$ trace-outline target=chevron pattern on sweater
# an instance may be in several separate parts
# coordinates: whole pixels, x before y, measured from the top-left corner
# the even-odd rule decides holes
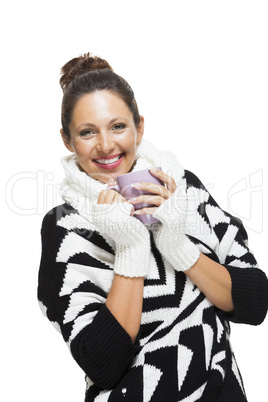
[[[226,266],[232,278],[234,301],[237,313],[233,317],[217,309],[183,273],[173,268],[168,256],[164,256],[157,248],[154,237],[157,226],[148,227],[151,248],[148,274],[145,278],[143,308],[140,331],[135,344],[106,307],[105,302],[113,281],[116,246],[114,240],[102,236],[96,227],[71,206],[64,204],[50,211],[43,220],[42,239],[43,248],[39,274],[38,298],[43,312],[62,335],[74,358],[86,374],[86,402],[126,402],[168,402],[223,401],[224,395],[233,395],[235,401],[246,401],[243,383],[230,343],[230,321],[252,323],[262,320],[267,310],[267,279],[262,274],[253,255],[248,247],[246,233],[241,222],[224,211],[219,207],[197,177],[186,170],[184,176],[189,201],[186,228],[186,236],[199,250],[210,258]],[[174,244],[173,253],[179,252]],[[246,298],[244,289],[249,289]]]

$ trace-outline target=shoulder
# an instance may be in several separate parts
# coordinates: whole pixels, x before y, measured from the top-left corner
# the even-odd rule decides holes
[[[228,212],[220,207],[220,204],[217,202],[208,189],[199,178],[196,174],[188,170],[184,170],[184,176],[186,188],[188,195],[191,200],[191,202],[198,206],[198,211],[200,215],[217,223],[223,221],[227,224],[231,224],[237,228],[237,231],[240,227],[243,232],[243,236],[246,237],[246,233],[243,227],[241,219],[237,217],[232,215]]]
[[[42,221],[42,227],[49,225],[56,225],[58,221],[65,217],[77,212],[73,207],[66,203],[64,203],[53,208],[47,212]]]
[[[186,184],[187,188],[193,187],[199,189],[206,190],[205,186],[203,184],[200,179],[199,179],[197,175],[196,175],[192,172],[186,169],[184,171],[184,177],[186,181]]]
[[[68,234],[68,228],[62,224],[67,217],[71,215],[77,213],[75,209],[66,203],[64,203],[53,208],[47,212],[42,221],[41,232],[42,256],[40,266],[41,271],[49,269],[49,265],[52,268],[54,265],[58,251],[59,251],[63,240]]]
[[[66,203],[64,203],[53,208],[47,212],[42,221],[41,230],[41,234],[43,238],[58,233],[60,231],[61,233],[63,228],[62,228],[60,224],[61,221],[67,217],[77,213],[77,212],[73,207]]]

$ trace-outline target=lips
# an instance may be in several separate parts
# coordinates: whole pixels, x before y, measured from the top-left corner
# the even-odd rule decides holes
[[[121,154],[109,155],[111,156],[97,158],[92,160],[95,162],[97,162],[99,160],[106,160],[113,159],[119,156],[122,156],[123,154],[122,152]]]
[[[113,169],[119,166],[121,163],[123,159],[124,155],[124,153],[119,154],[111,155],[108,157],[104,157],[96,159],[92,159],[93,162],[99,167],[100,167],[104,169]],[[100,161],[104,160],[106,161],[110,159],[113,159],[119,156],[120,156],[119,159],[111,163],[101,163]]]

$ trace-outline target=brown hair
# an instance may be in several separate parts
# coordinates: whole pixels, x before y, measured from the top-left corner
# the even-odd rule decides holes
[[[140,116],[135,98],[134,93],[130,86],[125,79],[115,73],[109,63],[105,60],[87,53],[68,61],[61,69],[61,73],[60,84],[64,94],[63,95],[61,113],[62,128],[66,139],[70,139],[69,125],[71,121],[74,108],[76,104],[81,97],[94,91],[107,90],[117,94],[126,104],[132,113],[134,122],[137,128],[140,121]]]

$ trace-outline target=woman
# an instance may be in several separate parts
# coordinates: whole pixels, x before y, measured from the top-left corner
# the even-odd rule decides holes
[[[65,146],[73,153],[62,160],[66,178],[60,190],[65,203],[48,212],[42,223],[42,255],[39,274],[38,299],[45,314],[61,333],[74,358],[85,373],[87,385],[85,401],[185,402],[204,401],[246,401],[244,387],[229,340],[229,321],[259,325],[266,316],[268,301],[268,282],[247,245],[247,235],[241,221],[222,210],[194,174],[182,168],[170,152],[157,150],[152,144],[143,139],[144,119],[139,113],[132,89],[123,78],[119,77],[105,60],[86,54],[67,62],[62,69],[61,85],[63,90],[61,135]],[[128,201],[112,188],[116,176],[147,168],[164,182],[165,186],[139,183],[134,187],[149,191],[150,195],[138,197]],[[153,215],[160,221],[150,225],[143,225],[136,216],[144,213]],[[153,206],[134,212],[134,204],[145,201]],[[162,172],[154,167],[161,166]]]

